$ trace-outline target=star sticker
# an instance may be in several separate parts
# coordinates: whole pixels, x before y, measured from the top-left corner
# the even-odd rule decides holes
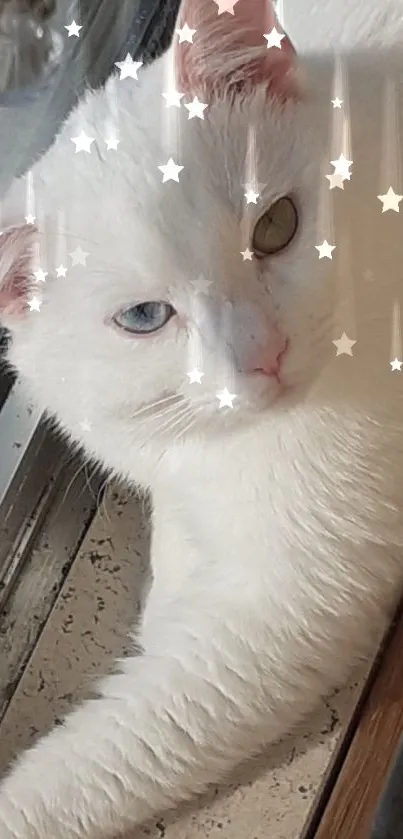
[[[66,25],[63,27],[67,30],[69,39],[71,36],[79,37],[79,35],[80,31],[83,27],[79,25],[78,26],[74,19],[70,25]]]
[[[334,174],[326,175],[326,177],[329,182],[329,189],[339,188],[344,190],[344,180],[342,175],[337,173],[332,173]]]
[[[189,380],[190,384],[195,383],[201,383],[201,380],[204,375],[205,374],[196,368],[192,371],[187,373]]]
[[[338,97],[334,98],[336,99],[331,100],[332,104],[333,104],[333,108],[339,108],[340,110],[342,103],[343,105],[343,100],[342,100]]]
[[[319,253],[319,259],[326,258],[332,259],[332,252],[335,248],[337,246],[333,246],[328,243],[325,239],[322,244],[318,246],[315,246]]]
[[[352,347],[356,344],[356,340],[350,340],[344,331],[341,338],[337,340],[333,340],[332,343],[336,346],[337,350],[336,357],[342,354],[346,354],[353,357]]]
[[[214,0],[218,8],[217,14],[220,15],[224,13],[228,13],[234,15],[234,7],[239,0]]]
[[[281,42],[285,37],[284,33],[280,33],[274,26],[269,34],[264,34],[264,37],[267,41],[267,49],[274,47],[281,49]]]
[[[192,281],[192,285],[196,293],[204,294],[208,294],[208,290],[213,281],[205,279],[203,275],[199,275],[199,277]]]
[[[105,140],[105,141],[107,145],[107,150],[117,150],[117,148],[120,142],[116,137],[110,137]]]
[[[403,361],[399,360],[396,357],[394,360],[390,362],[391,367],[392,371],[396,371],[400,372],[403,364]]]
[[[183,27],[175,30],[179,37],[179,43],[187,42],[189,43],[193,43],[193,37],[197,31],[194,29],[190,29],[190,27],[185,23]]]
[[[399,195],[395,193],[392,187],[389,187],[387,193],[383,195],[378,195],[377,198],[383,203],[382,212],[383,213],[389,210],[392,210],[399,213],[399,203],[403,200],[403,195]]]
[[[29,301],[28,302],[30,312],[35,311],[40,311],[40,308],[43,302],[36,297],[34,297]]]
[[[61,265],[56,268],[56,274],[57,278],[63,278],[65,277],[67,272],[67,268],[61,264]]]
[[[181,107],[181,100],[185,94],[179,92],[174,89],[172,89],[161,94],[166,101],[166,107]]]
[[[86,260],[89,255],[89,253],[84,252],[81,247],[77,247],[74,252],[68,253],[72,260],[73,266],[80,265],[86,266]]]
[[[200,102],[196,95],[191,103],[185,104],[185,108],[189,111],[189,120],[195,117],[202,119],[204,119],[204,111],[208,106],[207,104]]]
[[[120,71],[120,80],[123,80],[127,78],[131,78],[138,81],[138,71],[143,65],[143,61],[134,61],[129,52],[123,61],[115,62],[115,66],[117,66]]]
[[[36,270],[38,271],[33,272],[37,283],[45,282],[49,272],[45,272],[41,269]]]
[[[341,175],[344,180],[351,180],[351,173],[348,171],[350,166],[353,164],[353,161],[347,160],[343,153],[342,153],[338,159],[331,161],[331,165],[333,165],[335,169],[334,174]]]
[[[32,214],[28,214],[25,218],[25,220],[28,225],[32,225],[35,223],[36,217]]]
[[[233,401],[236,397],[236,394],[231,394],[226,387],[224,390],[216,394],[216,396],[219,400],[220,403],[218,408],[227,407],[233,408]]]
[[[171,157],[165,165],[158,166],[158,168],[163,174],[163,183],[172,180],[179,182],[179,173],[185,168],[176,164]]]
[[[246,248],[246,250],[242,252],[240,252],[243,258],[243,261],[252,261],[254,254],[249,248]]]
[[[252,203],[257,204],[257,200],[259,197],[259,193],[254,191],[251,189],[244,194],[245,199],[246,197],[247,204]]]
[[[87,136],[83,130],[77,138],[71,138],[71,140],[76,146],[75,152],[76,154],[82,151],[89,153],[91,152],[91,145],[94,141],[94,139]]]
[[[82,430],[82,431],[87,432],[91,431],[91,423],[86,419],[79,423]]]

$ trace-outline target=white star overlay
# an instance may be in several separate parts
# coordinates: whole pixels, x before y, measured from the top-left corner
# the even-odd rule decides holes
[[[253,203],[256,204],[259,197],[259,193],[251,189],[250,189],[243,195],[246,199],[247,204]]]
[[[208,288],[212,285],[212,281],[206,279],[201,275],[192,281],[192,285],[196,293],[208,295]]]
[[[185,43],[183,42],[193,43],[193,38],[197,30],[191,28],[185,23],[183,27],[175,30],[179,37],[179,43]]]
[[[63,27],[67,30],[69,38],[74,36],[75,37],[79,37],[80,30],[83,28],[80,24],[79,26],[74,19],[70,25],[66,25]]]
[[[221,392],[217,393],[216,396],[219,401],[219,408],[228,407],[233,409],[233,402],[237,395],[229,392],[228,388],[224,388]]]
[[[69,253],[70,258],[71,256],[73,266],[80,265],[86,266],[86,260],[90,254],[85,252],[80,248],[82,247],[77,247],[74,252]]]
[[[281,42],[285,37],[284,33],[280,33],[274,26],[270,33],[264,35],[265,40],[266,38],[267,44],[267,48],[269,49],[273,47],[281,49]]]
[[[343,190],[344,190],[344,180],[342,175],[337,173],[332,173],[334,174],[326,175],[326,177],[329,182],[329,189],[331,190],[335,188],[339,188]]]
[[[34,297],[29,301],[28,302],[29,310],[32,311],[30,312],[35,311],[39,312],[42,304],[42,302],[39,298],[35,297]]]
[[[166,102],[166,107],[176,107],[181,108],[181,99],[183,98],[184,94],[174,89],[161,93]]]
[[[391,210],[398,212],[400,211],[399,204],[403,199],[403,195],[399,195],[395,193],[392,187],[390,186],[386,194],[382,195],[378,195],[377,198],[381,201],[383,205],[382,209],[382,213]]]
[[[194,370],[187,373],[187,375],[189,379],[189,383],[191,384],[196,383],[201,384],[201,380],[204,375],[205,374],[196,368]]]
[[[67,268],[62,264],[56,268],[56,274],[57,278],[63,278],[66,276],[67,272]]]
[[[218,8],[217,14],[220,15],[224,13],[228,13],[233,15],[235,14],[234,7],[239,0],[214,0]]]
[[[204,111],[208,106],[207,104],[200,102],[196,95],[191,103],[185,104],[185,108],[189,111],[189,120],[193,118],[197,117],[204,120]]]
[[[138,71],[143,65],[143,61],[134,61],[131,55],[128,52],[124,60],[124,61],[115,62],[115,66],[120,70],[120,80],[123,80],[127,78],[131,78],[138,81]]]
[[[342,152],[338,159],[331,161],[331,163],[334,167],[334,174],[340,175],[344,180],[351,180],[351,173],[348,168],[353,164],[353,160],[347,160],[347,159]]]
[[[171,157],[166,164],[158,166],[158,169],[162,172],[163,176],[163,183],[172,180],[179,182],[179,174],[183,169],[184,167],[176,164]]]
[[[26,224],[30,225],[34,225],[35,223],[36,217],[32,214],[28,214],[25,218]]]
[[[322,244],[314,247],[318,250],[319,255],[319,259],[326,258],[332,259],[332,253],[336,246],[330,245],[325,239]]]
[[[337,347],[336,357],[340,355],[345,354],[353,357],[352,347],[356,344],[356,340],[350,340],[344,331],[340,339],[334,340],[331,342]]]
[[[242,252],[240,252],[244,261],[252,261],[253,259],[254,253],[248,248],[246,248],[246,250]]]
[[[342,100],[338,97],[334,98],[336,99],[331,100],[333,107],[334,108],[336,108],[340,109],[342,104],[343,104],[343,100]]]
[[[119,139],[118,140],[116,136],[114,137],[110,137],[105,140],[105,141],[107,145],[107,150],[114,150],[116,151],[120,142]]]
[[[70,139],[76,146],[75,152],[76,154],[82,151],[89,153],[91,152],[91,145],[94,141],[94,138],[88,137],[83,130],[77,137]]]
[[[86,419],[84,419],[84,420],[80,422],[80,427],[82,431],[87,432],[91,431],[91,423]]]
[[[34,272],[35,279],[37,283],[42,283],[46,282],[46,277],[48,276],[48,272],[44,272],[42,269],[38,269],[38,270]]]
[[[391,370],[401,372],[403,361],[400,360],[396,358],[390,362]]]

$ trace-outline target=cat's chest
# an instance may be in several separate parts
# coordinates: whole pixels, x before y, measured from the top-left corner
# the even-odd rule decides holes
[[[154,499],[157,518],[176,535],[176,542],[186,540],[188,547],[208,555],[229,552],[235,557],[251,554],[264,557],[282,555],[295,545],[303,545],[308,551],[314,548],[325,532],[338,538],[341,533],[352,539],[366,539],[372,530],[378,539],[393,525],[397,538],[403,538],[403,524],[395,521],[403,495],[403,446],[393,426],[382,425],[382,435],[378,425],[369,418],[346,409],[344,415],[310,412],[309,416],[298,415],[292,420],[281,420],[281,430],[276,430],[272,422],[201,449],[193,443],[179,453],[173,451],[162,481],[155,487]]]

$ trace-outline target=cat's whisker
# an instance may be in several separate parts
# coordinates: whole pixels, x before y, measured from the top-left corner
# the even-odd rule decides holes
[[[110,525],[111,522],[107,507],[107,502],[106,500],[107,496],[105,491],[109,481],[110,477],[108,476],[103,482],[100,487],[98,492],[97,499],[97,509],[99,508],[107,521]],[[102,493],[102,501],[100,505],[100,497]]]
[[[167,396],[148,404],[141,407],[135,413],[131,415],[131,419],[135,419],[142,415],[148,411],[153,411],[153,409],[159,407],[159,406],[168,404],[175,400],[174,405],[171,407],[176,407],[177,403],[182,403],[185,398],[180,395],[176,394],[172,394]]]
[[[170,432],[179,424],[185,419],[191,416],[193,422],[194,418],[194,413],[192,409],[191,408],[186,411],[180,416],[169,426],[169,430]]]
[[[177,419],[181,419],[190,414],[193,410],[187,406],[179,409],[176,414],[170,415],[172,416],[167,417],[165,422],[160,422],[155,429],[156,432],[167,429],[171,428]]]
[[[63,496],[61,500],[58,508],[55,513],[56,517],[59,513],[60,509],[62,509],[64,503],[81,472],[84,472],[85,476],[85,481],[87,486],[90,491],[91,495],[95,498],[90,482],[90,479],[93,478],[97,471],[101,468],[99,464],[94,464],[92,472],[90,478],[86,470],[87,466],[91,464],[91,459],[86,459],[80,464],[76,470],[64,492]],[[98,497],[95,502],[98,504]]]
[[[185,427],[185,428],[179,430],[177,434],[174,437],[173,442],[178,442],[185,437],[186,434],[195,426],[196,422],[196,418],[193,418]]]
[[[188,419],[194,416],[194,412],[192,408],[186,407],[177,415],[169,418],[165,423],[161,423],[154,428],[152,433],[148,439],[148,443],[152,441],[157,436],[163,432],[168,433],[181,422]]]

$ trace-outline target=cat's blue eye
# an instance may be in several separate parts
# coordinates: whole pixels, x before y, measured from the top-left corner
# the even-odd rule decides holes
[[[155,332],[161,329],[176,313],[172,306],[167,303],[159,301],[153,301],[138,304],[116,314],[113,318],[113,322],[118,326],[128,332],[135,334],[147,334]]]

